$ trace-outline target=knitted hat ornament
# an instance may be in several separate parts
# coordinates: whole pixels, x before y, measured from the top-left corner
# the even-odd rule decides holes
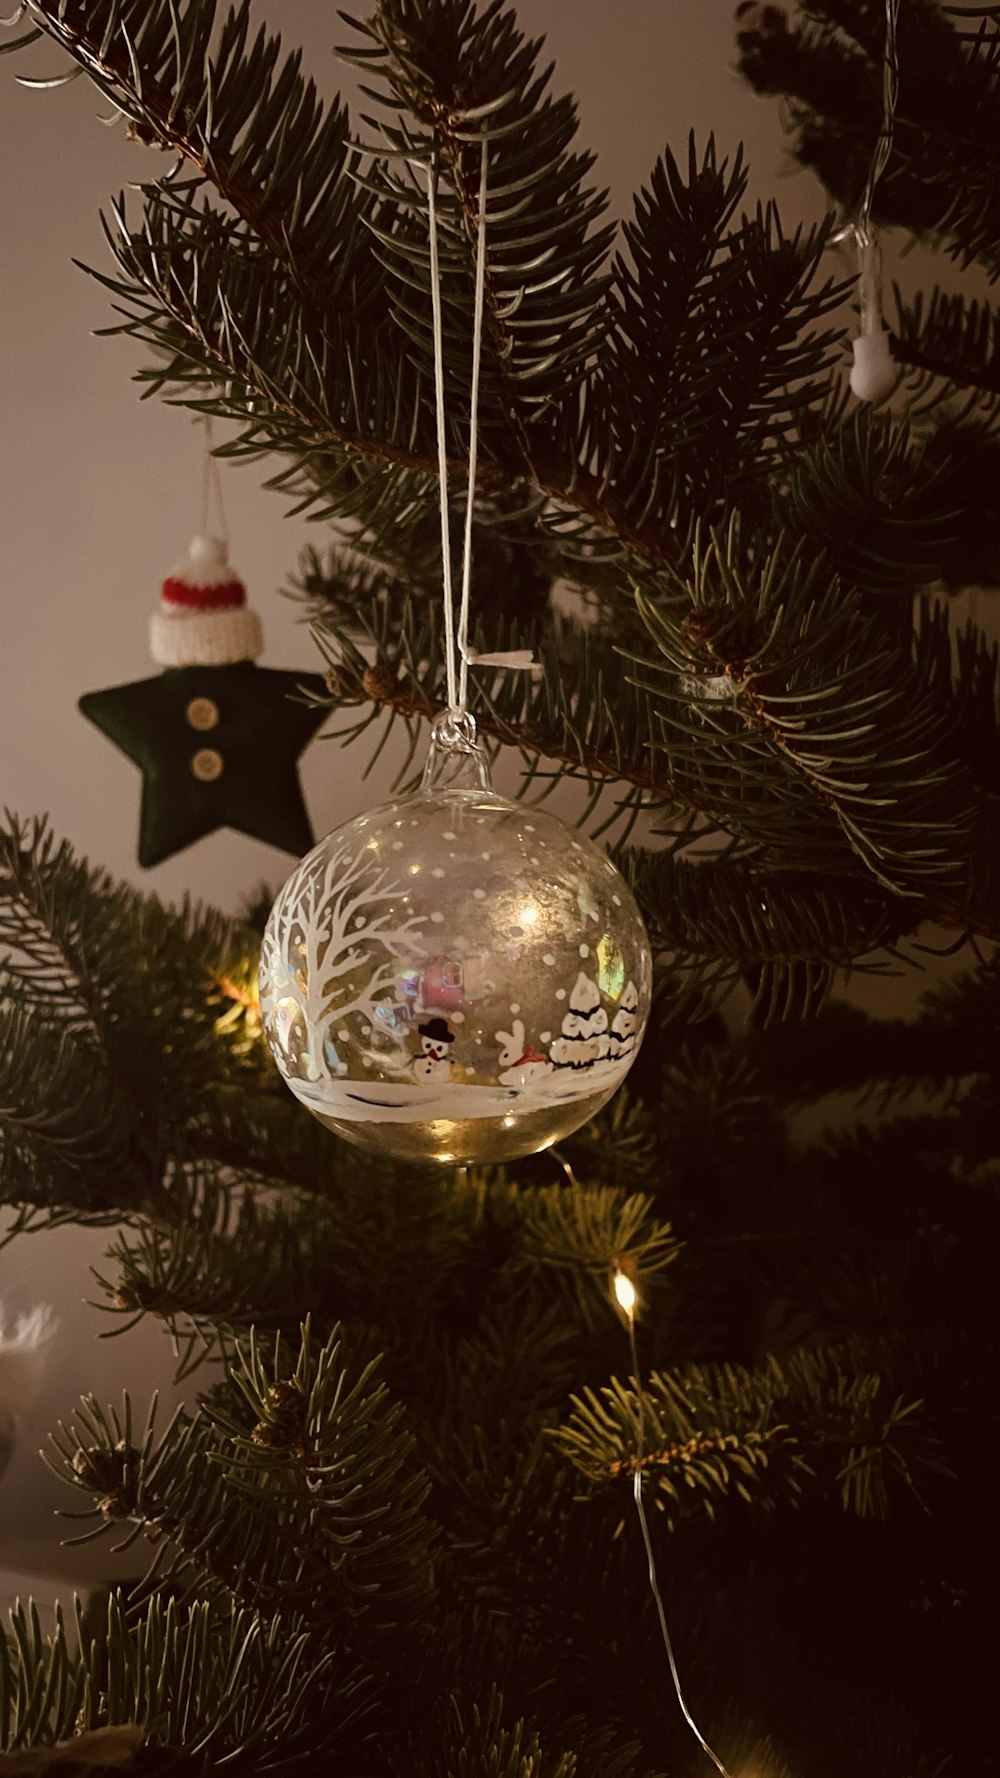
[[[194,536],[185,559],[162,583],[160,608],[150,620],[150,654],[159,667],[229,664],[238,661],[256,661],[263,651],[263,631],[259,615],[247,606],[246,587],[229,563],[227,543],[219,537]]]

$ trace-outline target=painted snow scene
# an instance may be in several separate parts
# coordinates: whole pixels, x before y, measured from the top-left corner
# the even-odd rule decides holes
[[[641,1041],[649,1011],[651,969],[648,941],[635,900],[612,863],[599,849],[547,813],[523,808],[488,790],[447,789],[386,805],[347,823],[320,843],[293,872],[272,909],[261,951],[261,1002],[264,1027],[280,1071],[293,1092],[319,1119],[348,1140],[398,1156],[439,1161],[498,1161],[546,1147],[593,1115],[622,1083]]]

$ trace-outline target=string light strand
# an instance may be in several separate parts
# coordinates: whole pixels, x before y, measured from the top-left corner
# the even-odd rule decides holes
[[[635,1331],[635,1316],[638,1298],[634,1284],[619,1267],[614,1274],[614,1294],[626,1320],[636,1401],[636,1443],[634,1456],[633,1497],[646,1556],[649,1585],[655,1606],[674,1691],[685,1722],[706,1755],[723,1778],[732,1778],[727,1768],[706,1739],[694,1718],[683,1693],[672,1640],[669,1629],[642,1492],[642,1466],[645,1454],[645,1430],[641,1376]]]
[[[881,252],[877,233],[871,218],[876,188],[891,157],[899,83],[898,45],[897,40],[898,0],[885,0],[885,29],[882,64],[882,118],[857,216],[846,232],[853,235],[858,255],[858,296],[860,335],[853,343],[854,362],[850,378],[851,390],[860,400],[879,401],[891,392],[899,375],[882,318]]]
[[[882,67],[882,121],[871,161],[855,227],[856,233],[862,241],[867,237],[871,228],[871,216],[876,188],[890,160],[893,147],[895,116],[899,87],[899,74],[897,30],[899,0],[886,0],[885,15],[885,34]]]

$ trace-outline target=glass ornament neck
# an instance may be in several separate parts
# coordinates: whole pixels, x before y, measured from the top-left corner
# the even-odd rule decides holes
[[[466,710],[447,709],[439,714],[432,723],[429,749],[421,783],[421,793],[447,789],[491,790],[492,786],[488,759],[477,739],[476,719]]]

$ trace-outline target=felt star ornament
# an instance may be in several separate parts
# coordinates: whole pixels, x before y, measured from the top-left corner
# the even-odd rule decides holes
[[[298,856],[315,843],[298,778],[297,760],[323,721],[327,710],[306,700],[309,694],[322,695],[326,687],[322,676],[257,667],[254,660],[263,645],[259,618],[245,606],[245,590],[229,567],[224,546],[212,540],[194,539],[188,562],[164,583],[162,605],[151,624],[151,653],[165,670],[158,676],[82,696],[78,706],[143,772],[138,863],[151,867],[225,825]]]

